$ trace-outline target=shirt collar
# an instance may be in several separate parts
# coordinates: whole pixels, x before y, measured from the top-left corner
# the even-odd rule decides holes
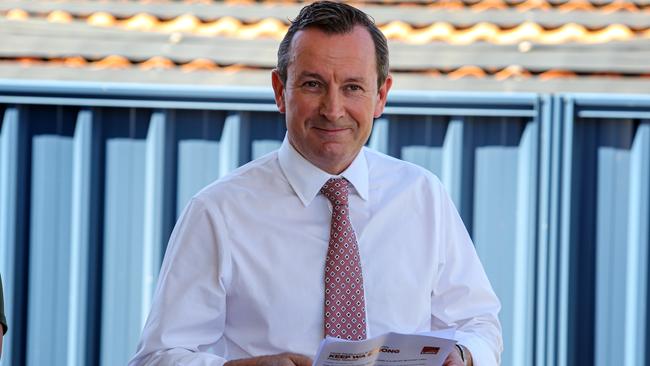
[[[368,168],[366,159],[362,148],[348,168],[338,175],[332,175],[322,170],[314,165],[297,152],[297,151],[289,142],[286,136],[279,150],[278,155],[279,163],[282,170],[292,188],[305,206],[308,206],[328,179],[335,177],[345,177],[352,185],[357,194],[364,200],[368,200]]]

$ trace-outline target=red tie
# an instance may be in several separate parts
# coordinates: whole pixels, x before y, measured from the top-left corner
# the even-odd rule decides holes
[[[321,193],[329,199],[333,206],[332,213],[330,237],[325,266],[325,290],[324,313],[325,334],[334,337],[352,340],[359,340],[366,339],[366,321],[363,282],[359,252],[355,233],[349,220],[348,191],[348,181],[343,178],[333,178],[328,180],[321,189]]]

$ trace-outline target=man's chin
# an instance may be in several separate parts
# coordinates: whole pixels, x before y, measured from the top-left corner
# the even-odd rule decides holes
[[[356,156],[356,153],[348,150],[332,149],[325,149],[320,152],[315,160],[318,160],[318,166],[322,168],[325,166],[329,169],[323,169],[330,173],[337,174],[344,170],[349,166]]]

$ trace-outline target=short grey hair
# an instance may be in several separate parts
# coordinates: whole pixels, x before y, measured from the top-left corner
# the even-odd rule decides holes
[[[355,26],[359,25],[365,27],[372,37],[375,49],[378,88],[382,86],[388,76],[389,68],[389,52],[386,38],[376,25],[373,19],[362,11],[347,4],[329,1],[318,1],[302,8],[296,19],[293,20],[279,47],[278,52],[277,70],[281,80],[286,85],[288,68],[291,58],[291,43],[295,34],[299,31],[308,28],[316,28],[328,34],[343,34],[351,32]]]

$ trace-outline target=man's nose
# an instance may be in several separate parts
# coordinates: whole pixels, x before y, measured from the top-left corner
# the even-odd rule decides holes
[[[330,90],[322,97],[320,105],[320,114],[328,120],[333,122],[338,120],[344,116],[345,112],[343,99],[339,92],[333,88]]]

